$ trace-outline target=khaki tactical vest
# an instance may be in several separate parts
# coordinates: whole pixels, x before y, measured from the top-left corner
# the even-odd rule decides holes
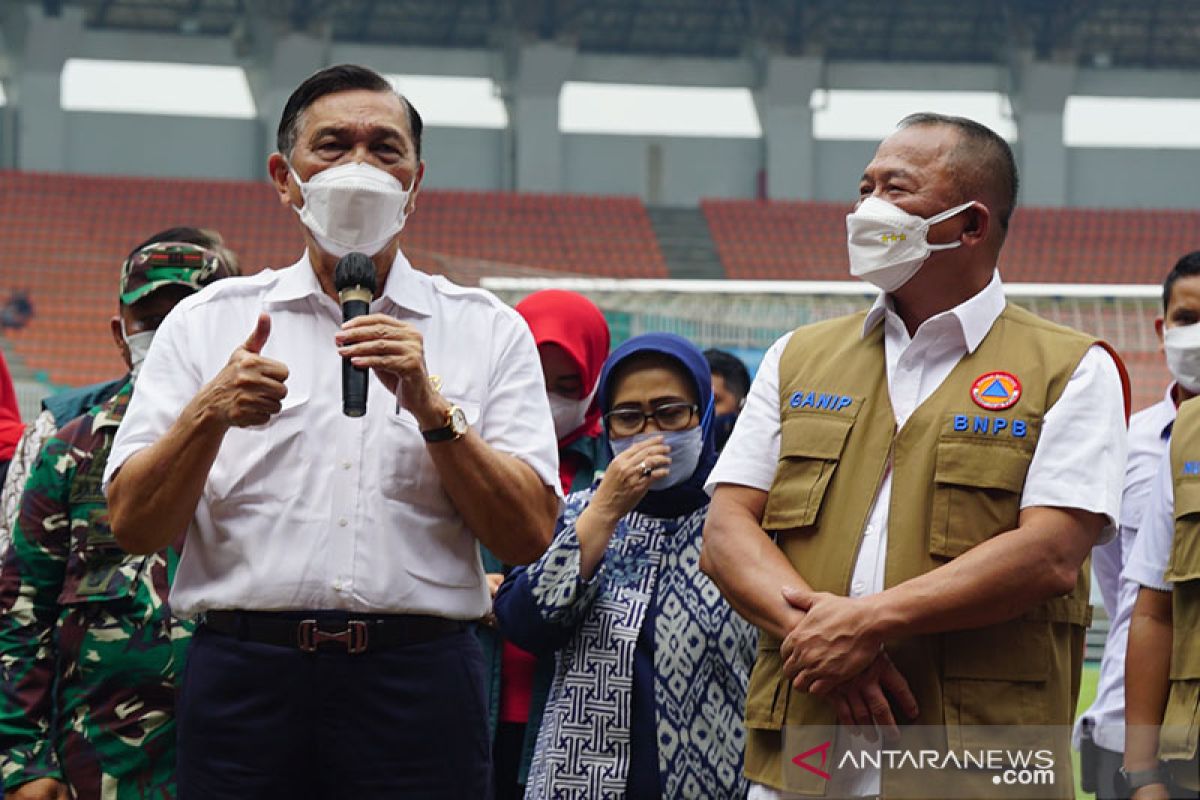
[[[1159,757],[1170,763],[1172,775],[1177,782],[1190,789],[1200,789],[1200,760],[1198,756],[1198,737],[1200,733],[1200,459],[1200,402],[1192,398],[1180,405],[1173,429],[1170,454],[1174,491],[1174,510],[1175,524],[1172,548],[1165,578],[1172,583],[1173,629],[1169,695],[1160,736]]]
[[[966,355],[898,431],[889,398],[882,324],[862,336],[865,312],[800,328],[792,336],[780,363],[781,447],[776,476],[767,500],[762,525],[813,589],[846,596],[866,519],[890,461],[893,473],[885,581],[888,588],[943,565],[984,540],[1017,527],[1022,492],[1046,411],[1055,404],[1093,339],[1008,304],[976,351]],[[1078,693],[1085,633],[1091,614],[1086,562],[1074,589],[1005,624],[889,642],[885,648],[910,685],[921,709],[917,724],[937,726],[940,747],[980,747],[959,726],[1008,725],[1071,725]],[[793,733],[837,724],[828,700],[794,690],[782,675],[778,640],[763,633],[748,690],[746,772],[752,780],[805,795],[824,796],[826,779],[787,763],[804,751]],[[1070,760],[1060,770],[1054,796],[1071,797]],[[883,794],[900,793],[902,771],[884,771]]]

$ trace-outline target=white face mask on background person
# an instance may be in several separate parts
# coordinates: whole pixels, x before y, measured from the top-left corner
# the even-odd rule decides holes
[[[663,436],[663,441],[670,449],[669,455],[671,462],[668,475],[653,481],[650,487],[651,491],[667,489],[685,481],[696,471],[703,448],[703,429],[699,426],[681,431],[644,432],[628,437],[610,439],[610,443],[615,455],[619,455],[633,445],[652,436]]]
[[[297,173],[289,167],[304,199],[304,206],[294,209],[323,250],[339,258],[351,252],[359,252],[372,257],[381,250],[403,229],[406,217],[406,206],[416,181],[407,189],[390,174],[367,163],[351,162],[326,169],[314,175],[306,182],[301,181]]]
[[[122,336],[129,351],[132,378],[136,381],[137,376],[153,341],[156,331],[152,330],[131,334],[127,333],[124,320],[122,318],[121,323]]]
[[[926,236],[931,226],[954,216],[974,205],[974,200],[949,209],[927,219],[906,212],[891,203],[874,196],[869,196],[846,218],[850,275],[871,283],[886,293],[896,291],[912,278],[933,251],[951,249],[961,245],[961,240],[937,245],[928,243]]]
[[[1177,383],[1189,392],[1200,394],[1200,323],[1165,328],[1163,337],[1166,360],[1169,369]]]
[[[582,426],[594,397],[598,384],[587,396],[581,399],[567,398],[555,392],[550,392],[548,396],[556,434],[556,438],[561,440]]]

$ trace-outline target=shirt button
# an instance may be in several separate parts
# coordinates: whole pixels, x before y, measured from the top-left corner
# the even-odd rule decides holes
[[[348,524],[348,520],[345,518],[339,518],[338,523],[339,527],[346,527]]]
[[[352,465],[353,464],[349,461],[344,461],[342,464],[343,470],[347,470],[351,469]]]
[[[863,582],[854,582],[852,585],[852,589],[855,594],[860,595],[863,593],[865,588]]]
[[[336,591],[341,592],[345,590],[345,585],[341,579],[338,579],[333,582],[333,587]]]

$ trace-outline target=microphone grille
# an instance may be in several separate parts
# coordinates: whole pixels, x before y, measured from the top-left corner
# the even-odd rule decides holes
[[[352,252],[340,258],[336,265],[334,276],[335,289],[339,292],[359,285],[373,294],[376,289],[376,277],[374,264],[370,258],[362,253]]]

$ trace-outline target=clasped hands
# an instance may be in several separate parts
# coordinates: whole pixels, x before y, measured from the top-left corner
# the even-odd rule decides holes
[[[805,614],[784,639],[780,647],[784,674],[796,690],[826,697],[834,707],[839,723],[873,741],[877,725],[886,740],[893,740],[900,735],[893,707],[908,719],[916,719],[918,706],[907,682],[884,651],[882,639],[872,626],[877,614],[865,599],[843,597],[827,593],[785,588],[783,594],[785,601]]]

